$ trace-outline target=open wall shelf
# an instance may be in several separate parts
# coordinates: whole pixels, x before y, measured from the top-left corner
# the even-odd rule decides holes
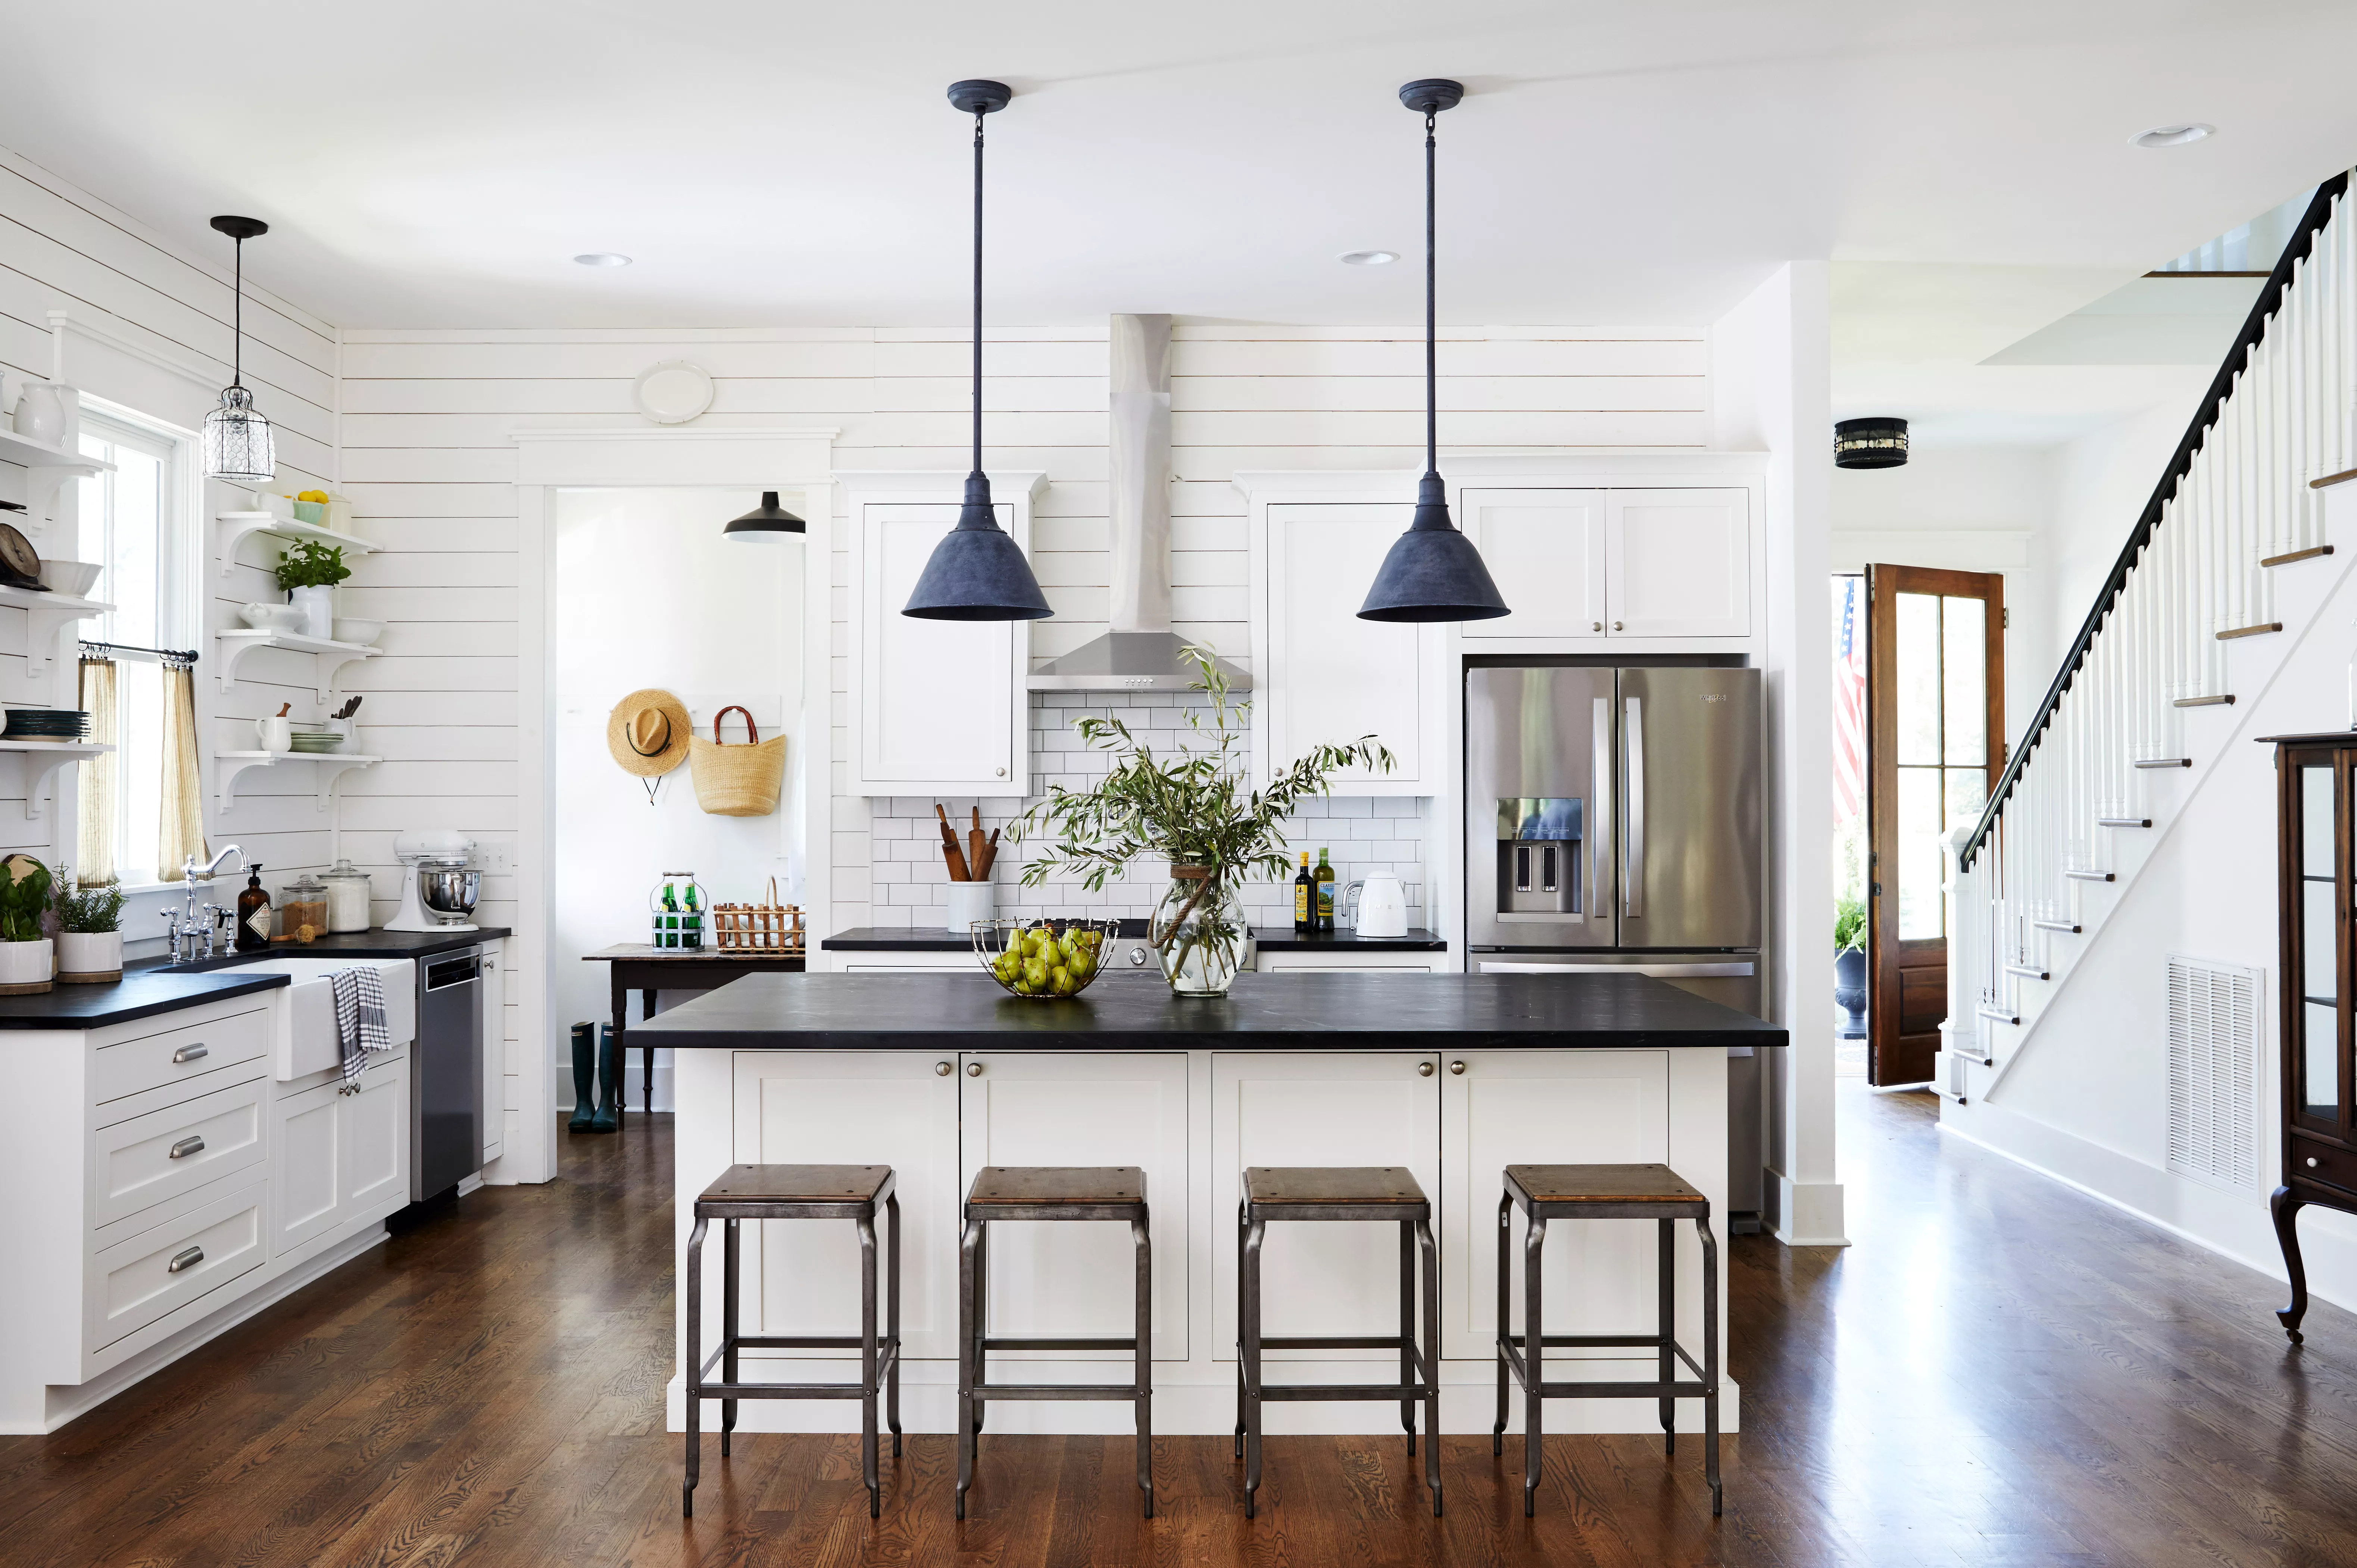
[[[58,499],[66,484],[114,468],[113,464],[38,443],[0,428],[0,462],[24,466],[27,469],[27,519],[32,525],[28,532],[38,535],[53,518]]]
[[[27,820],[37,820],[43,815],[43,797],[57,774],[67,765],[116,750],[114,745],[88,742],[48,742],[0,737],[0,752],[12,752],[24,756],[25,813]]]
[[[225,812],[231,807],[239,780],[248,772],[274,768],[290,763],[314,763],[317,811],[325,812],[332,801],[336,781],[345,773],[371,766],[382,760],[379,756],[340,752],[318,753],[253,751],[221,751],[215,754],[217,797],[221,810]]]
[[[218,514],[218,574],[224,578],[231,576],[239,545],[248,535],[258,533],[292,541],[308,540],[342,547],[350,554],[373,553],[379,547],[372,542],[357,535],[319,525],[285,519],[265,511],[228,511]]]
[[[56,656],[59,632],[83,619],[94,618],[113,610],[115,606],[51,592],[42,592],[0,584],[0,607],[22,608],[27,612],[27,662],[28,674],[38,675],[46,671],[49,660]]]
[[[257,649],[274,648],[316,654],[315,685],[319,701],[325,703],[336,691],[337,676],[344,665],[377,656],[381,650],[369,646],[265,630],[224,630],[216,634],[220,653],[220,680],[222,694],[230,693],[239,677],[238,671],[249,655]]]

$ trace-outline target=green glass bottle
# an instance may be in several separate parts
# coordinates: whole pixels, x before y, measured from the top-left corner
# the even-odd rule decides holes
[[[1335,874],[1328,860],[1328,848],[1322,847],[1318,851],[1318,859],[1315,873],[1315,930],[1331,933],[1335,929]]]

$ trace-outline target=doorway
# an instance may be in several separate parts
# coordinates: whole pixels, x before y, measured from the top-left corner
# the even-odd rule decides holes
[[[1866,575],[1867,845],[1867,1081],[1880,1087],[1930,1081],[1947,1004],[1943,837],[1953,829],[1976,821],[2004,765],[2003,578],[1998,575],[1871,564]]]

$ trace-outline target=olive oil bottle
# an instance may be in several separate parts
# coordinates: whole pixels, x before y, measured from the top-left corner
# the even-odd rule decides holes
[[[1299,853],[1300,869],[1293,884],[1294,908],[1294,928],[1297,933],[1306,933],[1314,929],[1316,884],[1309,868],[1308,852],[1304,851]]]
[[[1335,874],[1328,861],[1328,848],[1320,847],[1315,874],[1314,929],[1323,932],[1332,932],[1335,929]]]

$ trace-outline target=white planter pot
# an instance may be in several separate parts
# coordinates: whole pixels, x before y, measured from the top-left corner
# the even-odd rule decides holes
[[[123,939],[120,930],[91,933],[60,932],[56,940],[59,978],[70,982],[85,976],[113,978],[120,975],[123,958]]]
[[[288,589],[289,602],[305,611],[306,622],[301,630],[302,635],[321,639],[330,639],[334,616],[332,586],[323,585]]]
[[[35,941],[0,941],[0,993],[17,994],[50,990],[54,972],[52,940],[45,938]]]
[[[947,930],[963,935],[968,933],[974,922],[992,920],[995,917],[995,883],[985,882],[951,882],[946,885],[946,909],[944,925]]]

